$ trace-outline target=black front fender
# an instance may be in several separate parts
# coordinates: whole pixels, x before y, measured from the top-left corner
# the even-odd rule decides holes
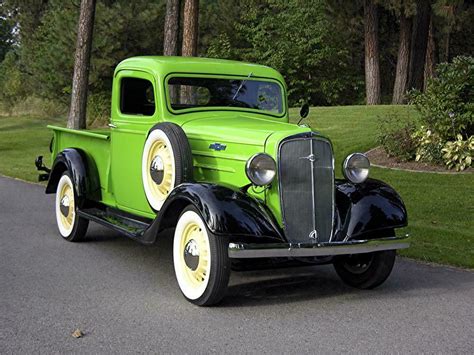
[[[407,225],[407,213],[406,208],[401,198],[392,187],[378,180],[373,179],[369,179],[363,183],[357,185],[347,181],[336,180],[336,208],[338,229],[337,240],[346,238],[351,239],[355,239],[377,237],[377,233],[384,230],[391,230],[395,228],[403,227]]]
[[[178,186],[171,192],[155,220],[145,234],[144,239],[148,242],[153,242],[159,232],[169,227],[174,227],[182,210],[189,205],[193,205],[201,214],[210,231],[215,234],[229,236],[230,241],[265,242],[280,242],[285,241],[279,226],[263,204],[243,193],[220,185],[205,183],[186,183]]]
[[[53,163],[45,193],[55,193],[60,178],[64,171],[68,170],[70,172],[78,198],[82,199],[86,198],[96,200],[100,200],[100,185],[98,177],[98,173],[94,163],[92,160],[88,160],[86,155],[82,150],[73,148],[67,148],[60,152],[56,157]]]

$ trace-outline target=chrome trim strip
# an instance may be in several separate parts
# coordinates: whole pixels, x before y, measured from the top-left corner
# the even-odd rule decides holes
[[[318,242],[318,238],[319,238],[318,234],[316,231],[316,207],[315,184],[315,176],[314,161],[310,160],[311,166],[311,179],[312,207],[312,224],[313,230],[310,235],[310,239],[312,233],[315,233],[315,241]],[[310,148],[310,156],[314,156],[314,151],[313,144],[312,140],[309,140]]]
[[[229,243],[228,254],[230,258],[255,258],[278,257],[304,257],[327,256],[356,254],[390,250],[404,249],[410,247],[409,238],[403,237],[391,237],[372,240],[359,240],[347,242],[339,242],[312,244],[310,243],[301,244],[281,243],[256,244],[236,243]]]

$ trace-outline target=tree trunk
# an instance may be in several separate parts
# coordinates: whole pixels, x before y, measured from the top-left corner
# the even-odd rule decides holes
[[[167,0],[166,8],[166,12],[164,32],[164,50],[163,52],[165,56],[177,56],[178,54],[179,23],[180,9],[180,0]],[[169,91],[170,99],[171,103],[175,103],[177,100],[179,94],[176,86],[170,86]]]
[[[178,48],[179,26],[180,0],[167,0],[166,8],[166,12],[164,34],[164,50],[163,52],[165,56],[174,56],[178,55]]]
[[[430,0],[417,1],[417,14],[416,14],[413,28],[411,48],[410,58],[409,81],[408,89],[413,88],[420,90],[423,88],[424,71],[428,38],[431,11]]]
[[[366,101],[368,105],[372,105],[379,104],[381,100],[380,87],[379,49],[378,46],[378,19],[377,6],[374,2],[374,0],[365,0],[364,5],[365,31],[365,70],[366,92]]]
[[[185,0],[184,8],[183,31],[182,56],[197,56],[198,32],[199,3],[199,0]],[[195,104],[195,96],[192,87],[186,86],[181,89],[181,103],[186,104]]]
[[[182,56],[197,56],[198,32],[199,3],[199,0],[185,0],[184,10],[183,31]]]
[[[411,37],[412,19],[407,17],[402,13],[400,19],[400,39],[398,55],[397,61],[395,82],[394,86],[392,104],[403,104],[405,101],[405,96],[407,88],[408,73],[409,65],[410,45]]]
[[[87,105],[88,83],[91,50],[96,0],[81,0],[76,46],[74,70],[70,108],[67,126],[68,128],[81,129],[86,128],[86,111]]]
[[[450,31],[449,28],[446,34],[445,48],[444,52],[445,60],[446,62],[450,62]]]
[[[433,27],[433,22],[431,18],[429,29],[429,33],[427,46],[425,63],[424,72],[424,85],[423,90],[426,90],[427,84],[429,79],[431,79],[434,75],[435,66],[436,62],[436,57],[435,53],[436,49]]]

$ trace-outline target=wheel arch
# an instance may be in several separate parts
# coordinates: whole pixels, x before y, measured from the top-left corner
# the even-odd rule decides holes
[[[77,148],[67,148],[57,154],[52,167],[45,192],[48,194],[55,193],[60,177],[66,170],[70,172],[76,193],[79,199],[82,200],[86,198],[96,200],[100,200],[100,183],[97,168],[92,158],[88,158],[85,152]]]
[[[151,242],[155,241],[157,235],[165,229],[175,226],[181,213],[187,206],[192,205],[198,210],[210,231],[217,236],[228,236],[230,241],[261,242],[285,242],[282,231],[270,213],[263,204],[241,192],[215,184],[203,183],[185,183],[176,187],[169,195],[158,216],[147,231],[145,239]]]
[[[396,191],[389,185],[381,181],[374,179],[369,179],[363,183],[357,184],[341,180],[336,181],[336,198],[337,230],[341,233],[339,239],[349,238],[350,239],[374,239],[379,238],[381,233],[393,233],[394,228],[399,228],[407,226],[408,220],[407,211],[403,201]]]

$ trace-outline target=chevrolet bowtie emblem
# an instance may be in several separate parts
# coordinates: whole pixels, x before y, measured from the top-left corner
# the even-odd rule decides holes
[[[212,149],[216,151],[222,151],[226,149],[226,145],[224,144],[219,143],[215,142],[217,143],[213,143],[209,145],[209,149]]]
[[[312,154],[309,155],[305,157],[301,157],[298,159],[306,159],[310,161],[311,162],[313,162],[317,160],[317,159],[316,155]]]

